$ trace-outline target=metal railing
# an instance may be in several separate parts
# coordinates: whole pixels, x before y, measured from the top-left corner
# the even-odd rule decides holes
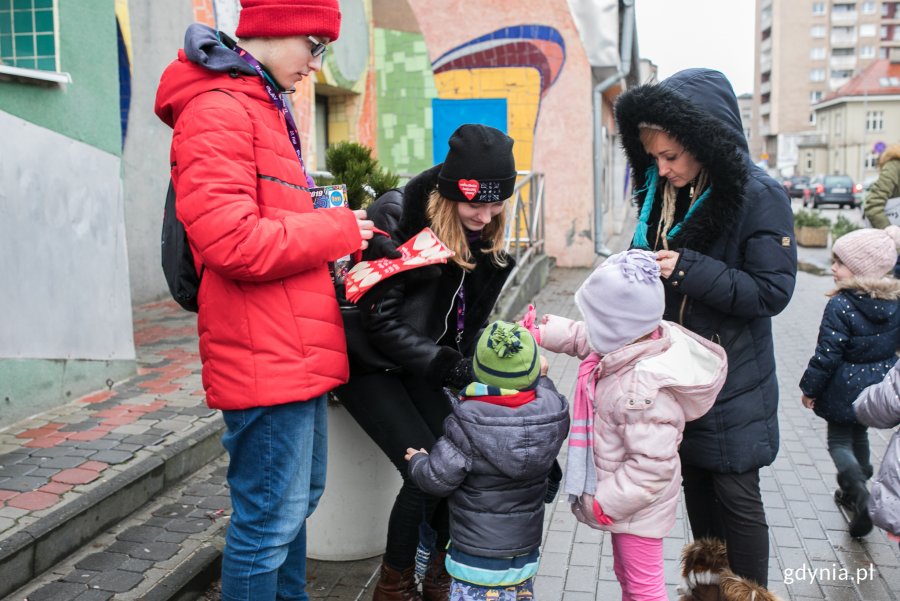
[[[544,185],[545,177],[543,173],[526,171],[520,172],[512,197],[509,201],[505,239],[505,250],[516,260],[516,265],[507,280],[504,289],[514,281],[518,273],[530,265],[545,249],[544,224]]]

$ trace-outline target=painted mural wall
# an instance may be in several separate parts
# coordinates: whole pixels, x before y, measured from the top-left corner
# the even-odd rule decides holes
[[[70,74],[71,84],[53,84],[0,80],[0,128],[4,141],[0,149],[0,281],[12,286],[0,299],[0,421],[6,423],[104,386],[108,379],[116,380],[134,371],[131,303],[120,170],[121,140],[117,39],[113,0],[59,1],[55,37],[58,70]],[[12,17],[17,17],[18,5],[12,5]]]
[[[595,258],[593,243],[593,191],[591,81],[590,69],[566,0],[498,0],[489,4],[472,0],[455,0],[437,4],[423,0],[409,0],[430,59],[436,96],[441,101],[495,100],[505,104],[508,132],[516,141],[514,149],[518,169],[543,172],[546,176],[546,250],[562,266],[591,265]],[[420,120],[424,127],[434,133],[441,117],[432,114]],[[388,144],[379,139],[380,149]],[[447,26],[454,23],[465,23],[458,27]],[[477,20],[464,17],[478,14]]]

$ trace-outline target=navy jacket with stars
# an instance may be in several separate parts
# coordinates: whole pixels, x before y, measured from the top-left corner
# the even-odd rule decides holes
[[[816,349],[800,382],[801,392],[815,400],[814,409],[816,414],[832,423],[845,424],[857,423],[851,405],[863,389],[882,380],[897,360],[897,350],[900,343],[900,280],[882,278],[876,280],[853,279],[841,282],[826,306],[820,327]]]

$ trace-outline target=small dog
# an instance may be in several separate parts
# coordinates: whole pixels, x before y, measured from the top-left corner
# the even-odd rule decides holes
[[[728,563],[726,547],[719,539],[699,539],[684,546],[681,554],[682,572],[682,584],[678,586],[679,601],[780,601],[778,597],[760,585],[737,576],[731,571]]]

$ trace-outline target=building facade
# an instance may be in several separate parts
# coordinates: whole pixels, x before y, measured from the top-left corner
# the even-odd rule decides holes
[[[887,58],[891,48],[900,48],[900,3],[892,0],[826,0],[798,2],[794,0],[756,0],[756,60],[751,150],[755,160],[768,157],[769,165],[786,175],[796,172],[801,161],[798,144],[816,131],[816,113],[813,106],[848,82],[876,60]]]
[[[121,69],[128,70],[127,60],[121,51],[124,34],[114,0],[0,0],[0,166],[0,278],[7,292],[0,296],[0,422],[9,423],[71,399],[87,390],[100,388],[134,372],[135,363],[122,179],[122,109]]]
[[[816,126],[815,132],[801,136],[798,144],[799,156],[798,172],[803,175],[830,174],[849,175],[858,185],[873,181],[878,175],[877,161],[884,148],[900,141],[900,62],[895,59],[881,59],[871,64],[862,72],[814,107]]]
[[[0,201],[5,217],[0,223],[4,247],[0,276],[28,294],[6,294],[0,302],[0,398],[8,402],[1,419],[6,423],[119,380],[135,370],[131,305],[168,297],[160,266],[159,237],[168,178],[170,130],[153,115],[153,104],[160,75],[177,54],[189,23],[198,21],[230,34],[236,29],[240,0],[0,0],[0,125],[6,138],[0,150]],[[307,164],[313,170],[325,170],[324,149],[338,141],[355,141],[372,148],[382,165],[399,174],[413,174],[443,160],[451,132],[462,122],[482,122],[512,135],[518,169],[544,173],[545,252],[565,266],[591,266],[604,239],[616,233],[613,214],[627,211],[625,168],[617,142],[611,104],[620,91],[638,80],[632,0],[500,0],[489,4],[474,0],[341,0],[342,32],[315,78],[305,79],[290,98]],[[620,57],[628,41],[628,61]]]

